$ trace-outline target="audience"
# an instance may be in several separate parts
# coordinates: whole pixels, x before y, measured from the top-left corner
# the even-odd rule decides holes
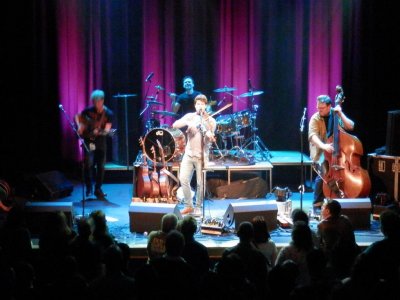
[[[315,247],[307,216],[300,208],[291,212],[294,223],[291,234],[292,239],[289,245],[278,250],[271,239],[266,222],[263,217],[257,216],[249,222],[242,222],[237,232],[239,243],[225,251],[212,269],[207,248],[195,239],[199,224],[193,216],[187,216],[179,222],[175,214],[165,214],[161,221],[161,229],[150,233],[147,246],[148,261],[130,268],[130,249],[127,244],[117,243],[109,232],[104,211],[93,211],[88,218],[79,219],[77,223],[77,233],[70,227],[64,214],[59,212],[46,214],[43,227],[39,236],[39,251],[32,251],[30,232],[25,226],[23,210],[16,206],[11,209],[0,229],[0,273],[1,299],[159,299],[188,294],[191,299],[328,299],[346,299],[350,298],[371,299],[397,299],[400,280],[400,217],[397,207],[388,209],[380,215],[381,230],[384,236],[382,240],[373,243],[361,253],[356,243],[353,228],[348,218],[341,214],[340,202],[328,199],[323,205],[317,235],[319,248]]]

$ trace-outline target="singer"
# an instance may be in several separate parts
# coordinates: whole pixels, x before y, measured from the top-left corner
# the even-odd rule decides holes
[[[187,141],[184,155],[181,162],[179,178],[184,196],[184,200],[185,208],[180,212],[183,214],[197,214],[201,211],[201,207],[203,202],[204,190],[204,186],[202,180],[202,167],[208,163],[209,144],[214,140],[214,134],[216,127],[216,122],[214,118],[208,115],[205,111],[208,101],[205,95],[199,94],[194,100],[195,112],[185,114],[182,118],[174,122],[172,126],[174,128],[182,128],[187,126]],[[196,191],[195,195],[196,201],[196,211],[195,211],[191,194],[191,187],[190,185],[194,171],[196,171]]]
[[[92,183],[94,177],[95,179],[95,186],[94,195],[100,200],[106,200],[106,195],[101,189],[104,177],[104,167],[106,160],[107,142],[106,137],[110,132],[112,125],[113,112],[109,108],[104,105],[104,100],[105,96],[103,90],[94,90],[91,95],[91,100],[93,105],[86,108],[80,113],[75,116],[75,120],[78,126],[78,133],[84,140],[89,150],[89,152],[83,148],[84,154],[84,173],[86,189],[86,197],[91,196],[93,192]]]
[[[334,113],[337,113],[339,120],[339,126],[346,130],[350,131],[354,129],[354,122],[347,117],[343,112],[341,106],[337,104],[333,109],[331,98],[327,95],[321,95],[317,97],[317,111],[311,118],[309,124],[308,138],[310,149],[310,156],[317,168],[321,171],[321,165],[324,160],[324,151],[331,153],[333,152],[334,148],[332,143],[327,143],[327,139],[333,134],[333,123]],[[314,208],[320,208],[324,200],[324,196],[322,188],[323,182],[321,177],[317,176],[315,179],[314,196],[313,204]]]

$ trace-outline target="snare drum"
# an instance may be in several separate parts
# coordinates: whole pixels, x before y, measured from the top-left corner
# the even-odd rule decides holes
[[[244,111],[240,111],[233,114],[233,119],[236,124],[238,130],[240,130],[242,128],[243,128],[247,127],[251,125],[251,112],[248,110],[242,110]]]
[[[235,122],[234,121],[231,115],[221,115],[216,118],[216,124],[217,122],[216,129],[216,133],[219,134],[227,136],[232,135],[236,130]]]
[[[145,153],[149,160],[153,160],[151,149],[154,145],[156,159],[158,163],[162,161],[159,147],[157,141],[158,140],[162,146],[163,149],[165,162],[172,160],[180,160],[184,152],[186,144],[186,140],[185,136],[181,130],[176,128],[154,128],[147,133],[144,139],[144,143]]]

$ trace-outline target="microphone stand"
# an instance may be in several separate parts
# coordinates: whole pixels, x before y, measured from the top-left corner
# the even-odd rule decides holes
[[[84,140],[78,132],[76,127],[69,117],[61,104],[60,103],[59,107],[61,111],[62,111],[68,122],[70,126],[76,135],[82,147],[81,158],[81,175],[82,195],[82,218],[84,217],[85,213],[85,200],[86,202],[85,193],[85,188],[84,171],[85,167],[84,152],[89,153],[90,151],[87,145]]]
[[[149,82],[148,86],[147,87],[145,97],[144,96],[145,100],[146,104],[147,104],[145,108],[140,112],[139,117],[140,118],[145,111],[150,107],[150,105],[147,101],[147,97],[149,90],[149,89],[151,85],[151,77],[153,76],[148,76],[148,77],[145,81],[145,82]],[[149,119],[149,113],[147,113],[147,118],[146,122],[149,121],[150,117]],[[147,124],[145,122],[145,128]]]
[[[303,195],[305,190],[304,181],[304,168],[303,149],[303,136],[304,124],[305,120],[306,108],[304,108],[303,115],[300,122],[300,130],[301,156],[301,182],[299,187],[298,188],[298,189],[300,193],[300,208],[302,211],[303,207]]]
[[[204,155],[205,131],[203,125],[203,113],[204,112],[200,111],[200,124],[199,128],[201,135],[201,171],[200,169],[201,177],[201,182],[200,184],[202,192],[200,196],[202,200],[202,217],[204,221],[205,211],[205,203],[204,199],[205,193],[205,181],[206,179],[203,172],[205,166],[204,161]]]

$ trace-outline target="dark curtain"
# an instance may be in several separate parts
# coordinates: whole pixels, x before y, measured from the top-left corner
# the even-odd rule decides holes
[[[315,98],[319,93],[334,96],[336,84],[342,84],[346,97],[343,110],[356,122],[356,134],[364,144],[365,153],[383,145],[385,140],[387,110],[398,109],[396,70],[399,65],[399,31],[393,6],[390,1],[267,1],[255,0],[185,1],[151,0],[145,1],[77,0],[59,1],[31,1],[20,10],[20,3],[8,4],[6,13],[11,17],[5,24],[5,65],[6,79],[2,93],[3,105],[2,114],[12,117],[13,122],[6,122],[1,152],[2,172],[6,174],[20,169],[36,171],[69,166],[71,162],[79,161],[79,145],[67,119],[58,107],[61,103],[70,119],[89,103],[90,92],[96,87],[106,91],[106,104],[116,112],[114,125],[118,130],[118,136],[111,141],[108,160],[119,162],[132,161],[138,150],[138,137],[145,134],[143,126],[145,115],[140,118],[139,113],[145,106],[145,96],[156,96],[165,105],[152,108],[171,111],[169,93],[182,91],[182,76],[193,75],[197,88],[210,98],[220,100],[223,96],[212,91],[225,85],[237,88],[225,101],[233,103],[232,109],[221,114],[228,114],[258,106],[257,120],[258,134],[270,150],[300,150],[299,123],[305,106],[309,117],[315,110]],[[253,88],[264,92],[253,99],[237,97],[249,90],[249,78]],[[138,94],[128,98],[127,110],[123,99],[112,97],[119,94]],[[163,124],[171,124],[174,119],[157,116]],[[155,74],[150,84],[143,81],[151,71]],[[154,85],[161,85],[164,89],[157,93]],[[308,153],[308,143],[304,141],[304,150]],[[14,129],[20,123],[23,129]],[[128,151],[125,136],[128,136]],[[124,127],[128,117],[128,128]]]

